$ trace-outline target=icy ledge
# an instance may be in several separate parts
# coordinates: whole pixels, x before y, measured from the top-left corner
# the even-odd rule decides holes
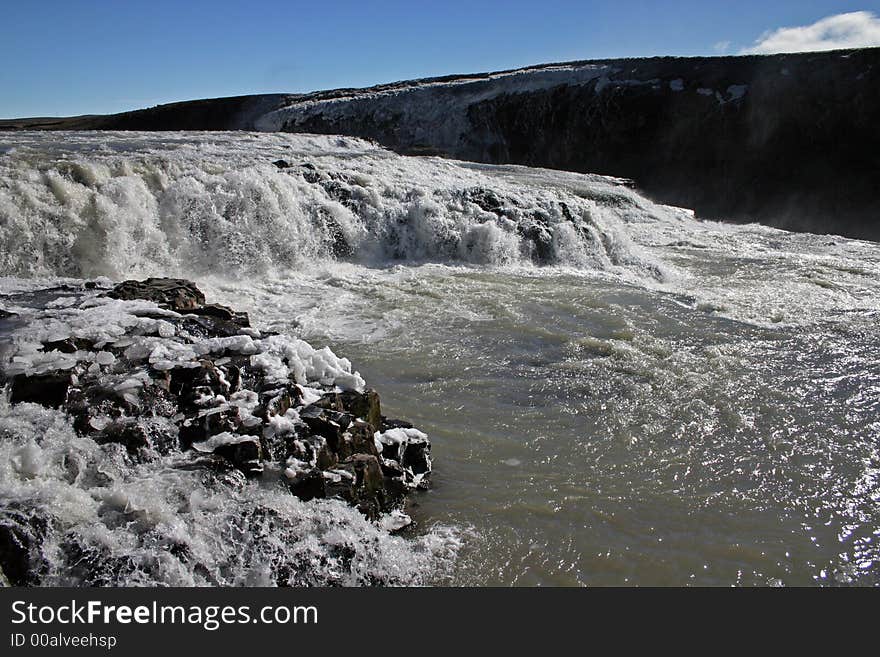
[[[397,531],[411,522],[403,511],[407,492],[427,487],[431,468],[430,444],[426,435],[407,423],[382,417],[378,393],[368,388],[347,359],[337,357],[329,348],[316,349],[301,340],[250,328],[247,315],[216,304],[208,304],[194,284],[184,280],[157,278],[111,285],[95,282],[29,293],[0,317],[6,333],[0,378],[11,404],[37,404],[65,412],[77,436],[123,451],[132,468],[160,464],[185,471],[203,471],[235,488],[255,479],[264,488],[287,490],[302,501],[339,497],[383,530]],[[17,550],[4,551],[2,569],[13,584],[34,548],[33,526],[4,522],[2,529]],[[24,572],[23,581],[33,581],[33,572]]]

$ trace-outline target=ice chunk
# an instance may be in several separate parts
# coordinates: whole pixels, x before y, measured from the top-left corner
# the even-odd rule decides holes
[[[209,453],[213,452],[219,447],[227,445],[233,445],[248,442],[258,443],[259,439],[253,436],[236,434],[229,432],[225,432],[214,435],[203,442],[193,443],[193,448],[200,452]]]

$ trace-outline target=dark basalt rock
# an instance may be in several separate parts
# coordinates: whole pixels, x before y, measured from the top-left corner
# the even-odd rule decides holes
[[[304,437],[297,435],[286,441],[286,447],[285,456],[290,456],[306,463],[313,463],[318,470],[325,471],[334,468],[338,462],[338,452],[330,448],[329,444],[323,436],[315,435],[308,435]]]
[[[414,428],[412,424],[403,420],[381,416],[381,431],[385,431],[396,428],[405,428],[409,429]]]
[[[105,295],[109,297],[124,300],[144,300],[153,302],[165,309],[198,317],[184,321],[199,328],[204,335],[213,335],[217,337],[225,337],[238,334],[240,328],[246,328],[250,326],[247,313],[237,312],[230,308],[219,304],[206,304],[204,294],[190,281],[183,279],[161,278],[149,278],[143,281],[128,280],[117,285]]]
[[[381,461],[383,472],[387,480],[393,480],[393,487],[402,487],[406,489],[414,487],[425,489],[428,485],[427,476],[431,473],[432,465],[430,451],[430,443],[424,435],[417,433],[411,436],[404,431],[391,434],[383,434],[382,439]]]
[[[243,317],[241,323],[210,315],[197,315],[190,310],[190,314],[186,315],[179,320],[178,325],[188,333],[197,337],[228,337],[241,334],[241,328],[249,326],[249,321],[246,313],[240,313]]]
[[[70,338],[63,340],[43,342],[43,351],[58,351],[64,353],[74,353],[81,350],[89,350],[93,349],[93,342],[84,339]]]
[[[249,478],[274,475],[301,500],[335,497],[346,500],[372,519],[403,504],[405,495],[415,487],[414,477],[430,470],[427,441],[406,439],[379,450],[376,433],[411,424],[382,417],[379,393],[371,389],[360,392],[327,387],[318,401],[306,405],[304,389],[292,381],[267,380],[262,369],[251,364],[251,357],[222,349],[206,357],[160,365],[126,356],[126,349],[73,337],[43,344],[43,349],[69,353],[107,350],[115,357],[100,364],[92,356],[69,370],[27,376],[20,373],[10,381],[12,403],[31,402],[67,411],[77,432],[139,463],[180,451],[191,458],[174,467],[204,471],[225,485],[241,486]],[[240,335],[248,324],[246,315],[216,304],[206,304],[204,296],[193,283],[179,279],[151,279],[121,283],[107,293],[110,298],[148,300],[176,313],[153,313],[176,328],[175,339],[185,342]],[[8,543],[12,562],[23,563],[30,534],[22,529],[3,529],[0,547]],[[90,553],[85,558],[103,562],[104,556]],[[18,566],[13,563],[10,578],[17,578]],[[153,317],[148,308],[137,315]]]
[[[197,367],[178,367],[171,369],[168,373],[168,390],[170,394],[176,397],[181,408],[191,411],[200,408],[200,400],[206,396],[227,395],[231,387],[222,370],[214,366],[213,362],[206,360],[202,360]]]
[[[518,226],[518,232],[525,238],[531,242],[533,250],[533,260],[541,265],[552,261],[554,251],[552,243],[553,239],[552,234],[545,224],[534,222],[525,225]]]
[[[183,279],[159,278],[149,278],[143,281],[128,280],[115,286],[112,290],[106,293],[107,297],[124,300],[142,300],[151,301],[164,308],[178,312],[187,312],[203,306],[205,302],[204,294],[191,282]]]
[[[93,438],[96,442],[103,444],[110,443],[116,443],[125,446],[128,451],[135,452],[141,448],[148,447],[150,443],[147,431],[139,424],[135,420],[127,419],[123,419],[112,422],[94,435]]]
[[[308,427],[310,431],[325,438],[333,451],[338,453],[345,451],[345,432],[354,419],[351,414],[330,410],[313,404],[304,408],[300,413],[300,417]]]
[[[247,440],[245,441],[228,445],[223,445],[215,449],[214,453],[225,458],[246,475],[251,476],[255,476],[263,473],[262,453],[259,440]]]
[[[505,215],[504,206],[500,197],[492,190],[481,188],[474,188],[463,191],[464,200],[475,204],[483,210],[500,217]]]
[[[374,431],[381,431],[381,418],[379,396],[375,390],[368,389],[363,393],[348,391],[326,394],[320,401],[316,402],[315,406],[340,412],[346,412],[356,417],[364,418]]]
[[[37,375],[17,375],[11,379],[11,403],[31,402],[54,408],[60,408],[67,400],[68,392],[72,382],[72,373],[68,371],[63,371]]]
[[[10,585],[25,586],[34,584],[38,580],[44,558],[41,552],[41,548],[49,523],[38,511],[21,509],[15,503],[0,509],[0,570]]]
[[[316,468],[295,477],[290,483],[291,491],[300,499],[304,501],[325,498],[327,495],[325,479],[320,469]]]
[[[356,454],[340,465],[340,469],[353,473],[354,478],[352,489],[353,498],[349,501],[355,504],[369,519],[377,519],[383,507],[384,498],[384,478],[377,457],[369,454]]]
[[[135,403],[117,390],[105,387],[81,371],[78,377],[77,384],[70,387],[64,408],[71,417],[76,430],[84,435],[101,434],[102,438],[95,438],[101,442],[113,442],[128,445],[131,441],[127,438],[117,440],[104,433],[108,425],[107,418],[114,422],[119,421],[123,422],[136,416],[141,422],[152,422],[157,418],[170,418],[178,412],[178,402],[167,392],[167,386],[163,380],[158,380],[156,384],[143,388],[138,395]],[[176,431],[173,440],[168,436],[160,436],[158,431],[152,430],[155,440],[151,441],[150,445],[165,454],[172,446],[176,446]]]
[[[239,327],[249,327],[250,325],[247,313],[240,313],[219,304],[207,304],[194,308],[189,311],[192,314],[205,316],[233,324]]]
[[[350,435],[349,443],[354,454],[362,454],[369,455],[379,458],[379,452],[376,446],[374,436],[375,430],[369,422],[356,418],[350,425],[347,433]]]

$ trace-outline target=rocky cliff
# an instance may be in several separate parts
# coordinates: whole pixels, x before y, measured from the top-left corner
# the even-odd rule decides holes
[[[344,133],[370,138],[403,153],[430,153],[488,163],[510,163],[632,178],[640,189],[662,203],[694,208],[700,217],[738,221],[757,221],[785,228],[880,239],[876,183],[880,169],[880,133],[876,121],[880,113],[880,48],[841,52],[718,58],[662,58],[573,63],[442,82],[432,81],[321,98],[304,97],[257,122],[264,128],[325,133]]]

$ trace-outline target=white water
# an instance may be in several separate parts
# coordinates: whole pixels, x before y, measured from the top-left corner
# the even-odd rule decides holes
[[[353,261],[376,266],[393,259],[504,265],[530,262],[530,247],[516,232],[539,216],[549,228],[554,263],[599,270],[620,266],[644,270],[656,268],[628,243],[621,229],[628,210],[554,190],[527,189],[439,159],[404,159],[362,140],[338,137],[266,135],[174,135],[159,138],[121,133],[96,136],[87,134],[14,136],[0,168],[0,250],[4,274],[26,276],[119,276],[164,272],[241,276],[308,267],[332,252],[335,233],[341,233],[354,253]],[[294,171],[280,171],[270,163],[277,157],[317,167],[317,176],[340,192],[336,196]],[[499,196],[508,214],[501,219],[469,201],[464,192],[487,188]],[[609,182],[596,180],[597,194],[615,194]],[[576,235],[576,226],[590,234],[589,244]],[[575,222],[566,220],[561,204],[565,202]]]
[[[414,420],[434,441],[436,490],[417,500],[421,534],[417,539],[389,538],[340,504],[306,505],[248,485],[229,494],[198,485],[180,472],[129,469],[89,441],[76,438],[52,410],[4,406],[3,499],[39,499],[55,516],[72,518],[69,531],[96,531],[95,543],[148,563],[130,581],[251,583],[260,580],[229,543],[232,520],[268,497],[290,528],[270,543],[255,541],[253,564],[275,550],[311,550],[317,581],[334,581],[331,544],[340,534],[355,549],[363,576],[343,580],[448,581],[471,583],[752,583],[876,582],[880,455],[878,451],[876,321],[879,305],[880,248],[867,242],[697,221],[687,211],[655,205],[611,179],[515,167],[472,165],[431,158],[404,158],[351,138],[249,134],[25,133],[7,137],[0,147],[0,264],[7,293],[66,277],[177,275],[194,278],[211,298],[250,311],[256,324],[334,346],[380,391],[389,413]],[[219,560],[211,575],[192,573],[150,541],[170,530],[191,549]],[[107,522],[103,490],[126,489],[121,506],[156,523],[140,533]],[[82,478],[71,483],[61,467],[71,449],[87,464],[109,460],[111,483]],[[215,501],[207,514],[180,505],[180,491],[193,488]],[[505,209],[500,217],[473,203],[473,190],[490,190]],[[549,239],[539,267],[535,243],[523,235],[538,218]],[[351,253],[333,256],[340,232]],[[270,163],[281,157],[296,166],[281,171]]]

